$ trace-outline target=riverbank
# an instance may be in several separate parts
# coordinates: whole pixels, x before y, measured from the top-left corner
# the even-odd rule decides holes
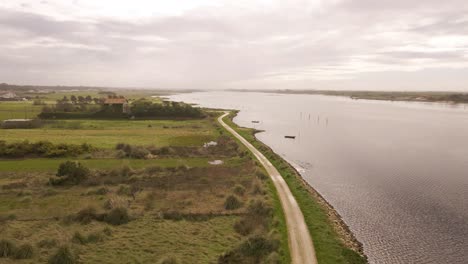
[[[261,92],[266,93],[289,94],[307,94],[318,95],[339,96],[343,96],[358,100],[359,99],[371,100],[390,101],[422,102],[431,103],[463,104],[468,104],[468,93],[464,92],[445,92],[423,91],[419,92],[413,91],[345,91],[323,90],[247,90],[234,90],[241,92]]]
[[[297,170],[278,155],[270,148],[255,138],[255,133],[260,132],[253,129],[239,127],[231,120],[236,116],[237,112],[232,112],[229,116],[225,117],[224,121],[233,128],[268,158],[281,174],[286,182],[297,201],[304,215],[304,219],[313,238],[318,261],[320,263],[368,263],[363,252],[362,244],[357,240],[338,214],[331,205],[326,202],[321,195],[305,182]]]

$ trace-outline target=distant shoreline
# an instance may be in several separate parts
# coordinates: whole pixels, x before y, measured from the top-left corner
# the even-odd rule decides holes
[[[358,100],[360,99],[369,100],[394,101],[421,102],[435,103],[436,102],[441,103],[464,104],[468,104],[468,92],[443,92],[427,91],[421,92],[399,91],[343,91],[321,90],[242,90],[233,89],[229,91],[244,92],[256,92],[267,93],[290,94],[307,94],[318,95],[339,96],[343,96]]]

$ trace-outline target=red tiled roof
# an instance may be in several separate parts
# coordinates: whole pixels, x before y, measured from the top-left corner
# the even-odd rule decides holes
[[[127,103],[127,99],[123,98],[106,98],[104,102],[104,104],[123,104]]]

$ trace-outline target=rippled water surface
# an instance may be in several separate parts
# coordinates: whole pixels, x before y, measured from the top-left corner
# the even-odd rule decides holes
[[[240,125],[266,130],[257,137],[299,168],[303,177],[334,206],[362,243],[371,263],[468,263],[468,107],[433,104],[372,101],[313,95],[288,95],[253,93],[214,92],[175,95],[170,99],[200,104],[204,106],[237,109],[242,110],[234,121]],[[295,135],[296,139],[285,139],[284,135]],[[251,120],[259,120],[260,124],[253,124]]]

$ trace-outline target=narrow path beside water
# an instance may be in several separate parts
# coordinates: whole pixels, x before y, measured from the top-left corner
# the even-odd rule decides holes
[[[255,156],[264,167],[270,176],[276,188],[284,211],[287,224],[288,235],[290,251],[293,264],[317,264],[317,261],[312,240],[306,224],[301,210],[298,205],[287,184],[278,171],[264,155],[232,128],[225,123],[222,119],[230,113],[226,113],[218,118],[218,122],[227,130],[243,143]]]

